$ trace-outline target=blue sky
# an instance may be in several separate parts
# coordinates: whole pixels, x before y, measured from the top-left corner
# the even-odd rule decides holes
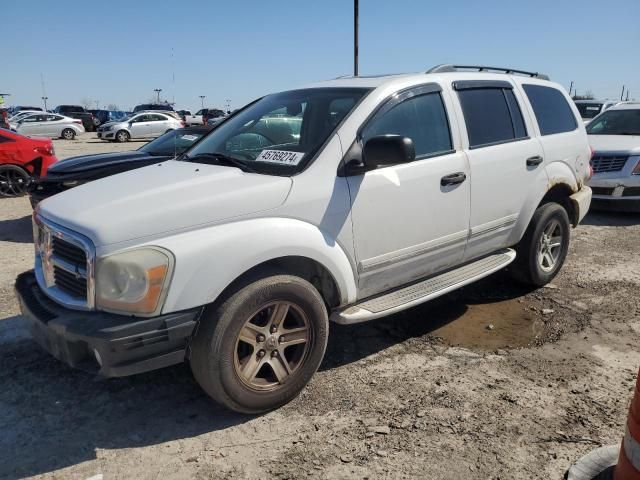
[[[112,102],[125,110],[154,96],[153,88],[163,88],[162,97],[175,101],[178,108],[199,108],[199,95],[206,95],[205,106],[223,106],[229,98],[234,109],[261,95],[352,72],[352,0],[326,0],[166,1],[128,0],[90,1],[14,0],[1,3],[0,14],[4,47],[0,59],[0,91],[12,93],[7,104],[42,104],[41,72],[44,77],[49,107],[64,103],[78,103],[83,99],[98,100],[101,107]],[[601,98],[618,98],[624,83],[640,101],[640,0],[521,0],[499,1],[360,0],[360,68],[361,74],[422,71],[438,63],[477,63],[543,71],[567,88],[573,79],[579,94],[589,90]]]

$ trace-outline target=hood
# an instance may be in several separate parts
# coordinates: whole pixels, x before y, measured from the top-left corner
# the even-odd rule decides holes
[[[39,204],[38,211],[43,217],[89,237],[96,246],[100,246],[168,232],[182,231],[276,208],[284,202],[292,185],[291,178],[247,173],[236,168],[171,160],[157,165],[149,166],[82,185],[46,199]]]
[[[606,152],[611,153],[620,153],[630,155],[640,155],[640,136],[630,135],[596,135],[590,134],[588,137],[589,145],[598,153],[602,153]]]
[[[59,175],[84,172],[129,162],[133,163],[144,161],[160,162],[172,158],[165,156],[153,156],[141,151],[129,151],[127,152],[120,152],[90,155],[74,157],[60,161],[48,170],[49,174]]]

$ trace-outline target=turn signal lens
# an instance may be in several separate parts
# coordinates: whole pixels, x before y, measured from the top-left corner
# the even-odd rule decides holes
[[[633,175],[640,175],[640,156],[636,157],[633,157],[637,159],[637,163],[632,172]]]

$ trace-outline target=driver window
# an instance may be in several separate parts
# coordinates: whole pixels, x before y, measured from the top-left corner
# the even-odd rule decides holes
[[[452,151],[452,146],[448,122],[442,100],[439,93],[430,93],[409,98],[394,106],[373,120],[365,129],[363,133],[363,141],[375,136],[393,134],[412,138],[417,157],[437,154]]]

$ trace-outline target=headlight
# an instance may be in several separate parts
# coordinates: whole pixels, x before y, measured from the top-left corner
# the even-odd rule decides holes
[[[118,313],[150,315],[160,313],[173,268],[173,257],[168,251],[154,247],[139,249],[112,255],[99,259],[96,266],[96,306],[101,309]]]

